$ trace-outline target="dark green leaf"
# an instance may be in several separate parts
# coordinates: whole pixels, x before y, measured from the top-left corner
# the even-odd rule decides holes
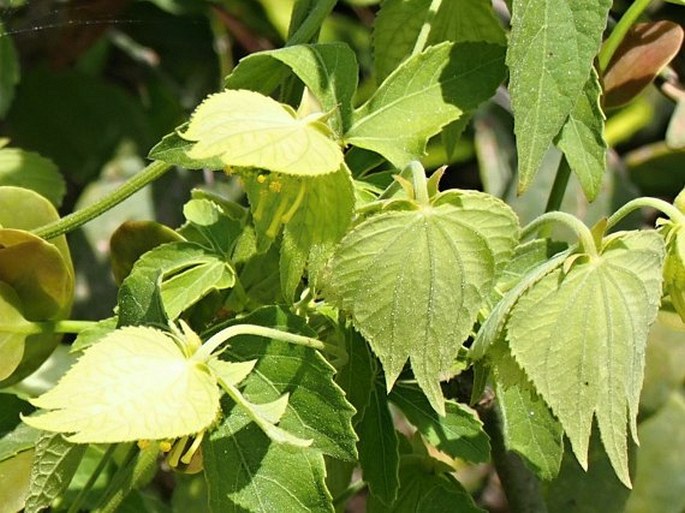
[[[356,410],[353,420],[356,425],[363,417],[364,412],[370,400],[377,372],[377,364],[365,340],[354,330],[350,328],[344,331],[345,349],[349,359],[339,370],[336,376],[336,382],[344,391],[348,400]]]
[[[83,444],[73,444],[68,442],[58,433],[44,433],[39,439],[36,447],[31,474],[31,483],[26,503],[26,513],[37,513],[50,506],[53,500],[63,493],[67,488],[85,452],[87,445]]]
[[[413,385],[401,383],[394,387],[389,397],[390,401],[400,408],[410,423],[414,425],[429,442],[443,452],[454,458],[460,458],[473,462],[484,462],[489,460],[490,454],[489,438],[483,430],[482,424],[473,411],[454,401],[446,401],[446,413],[444,417],[437,414],[419,388]]]
[[[593,60],[599,49],[609,10],[612,4],[611,0],[513,0],[512,27],[507,54],[507,62],[510,72],[509,86],[514,114],[518,153],[519,191],[524,192],[535,176],[546,152],[566,121],[590,76]]]
[[[20,78],[20,72],[19,61],[16,49],[12,39],[5,31],[3,24],[0,22],[0,118],[3,118],[11,105],[15,94],[15,88]]]
[[[33,190],[50,200],[56,207],[60,206],[67,189],[63,178],[59,173],[56,165],[48,159],[36,153],[26,151],[16,148],[7,148],[0,145],[0,185],[21,187]],[[2,39],[0,39],[0,47],[2,44]]]
[[[360,422],[357,427],[360,439],[358,443],[359,453],[359,461],[362,469],[364,481],[368,484],[371,494],[383,503],[389,505],[396,501],[399,485],[399,463],[398,440],[393,421],[388,405],[386,394],[382,387],[374,384],[371,390],[369,403]]]
[[[272,513],[277,511],[286,513],[333,513],[331,498],[325,486],[325,467],[323,457],[318,451],[303,449],[294,450],[286,446],[272,442],[256,424],[252,423],[245,413],[226,404],[227,415],[217,428],[203,444],[205,475],[208,483],[210,507],[212,511],[226,513]]]

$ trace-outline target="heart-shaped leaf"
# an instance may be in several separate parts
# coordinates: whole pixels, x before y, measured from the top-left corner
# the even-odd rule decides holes
[[[30,402],[36,406],[50,410],[23,419],[28,425],[48,431],[70,433],[66,440],[76,443],[112,443],[128,441],[175,438],[196,433],[210,426],[218,415],[220,394],[217,382],[204,363],[191,360],[185,355],[171,336],[153,328],[139,327],[125,327],[109,334],[101,341],[85,350],[83,355],[54,388]]]
[[[281,173],[296,175],[315,175],[331,173],[339,169],[343,160],[343,154],[338,144],[329,137],[329,128],[319,120],[323,115],[298,119],[295,112],[288,106],[255,92],[244,90],[228,90],[209,96],[195,111],[186,130],[181,136],[196,143],[186,154],[193,159],[207,159],[218,157],[227,166],[259,168]]]
[[[415,377],[434,409],[444,415],[443,398],[439,383],[442,377],[449,369],[462,343],[470,333],[478,311],[490,293],[496,273],[513,249],[518,233],[517,218],[503,202],[483,193],[450,191],[434,197],[431,205],[412,210],[382,212],[359,224],[342,240],[330,264],[330,280],[325,288],[329,298],[351,313],[355,325],[368,341],[384,367],[388,390],[392,387],[409,357]],[[379,297],[376,291],[389,291]]]
[[[661,296],[661,272],[664,255],[664,244],[660,235],[653,231],[619,233],[608,237],[603,243],[601,255],[584,261],[577,260],[567,273],[563,268],[554,270],[536,283],[521,297],[512,311],[508,325],[508,338],[512,354],[560,421],[582,466],[587,468],[588,443],[593,419],[596,415],[603,442],[616,473],[626,485],[630,485],[627,456],[627,424],[629,420],[633,437],[637,436],[636,421],[640,391],[642,386],[646,340],[649,327],[656,317]]]

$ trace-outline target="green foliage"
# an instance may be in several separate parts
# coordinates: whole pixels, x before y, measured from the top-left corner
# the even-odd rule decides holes
[[[675,7],[638,0],[622,14],[622,2],[579,0],[347,0],[192,2],[119,2],[111,11],[94,4],[87,14],[66,4],[54,11],[54,27],[18,1],[3,10],[0,46],[0,248],[0,511],[176,512],[426,512],[495,510],[493,489],[501,485],[512,513],[682,511],[683,323],[685,316],[685,193],[682,189],[682,69],[675,56],[683,41]],[[129,203],[118,205],[151,182],[156,183]],[[657,90],[679,106],[671,113]]]

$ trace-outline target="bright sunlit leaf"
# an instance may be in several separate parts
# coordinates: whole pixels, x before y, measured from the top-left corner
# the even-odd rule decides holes
[[[288,106],[255,92],[244,90],[228,90],[209,96],[195,111],[185,132],[181,134],[183,138],[196,143],[186,154],[193,159],[206,159],[217,157],[227,166],[258,168],[293,175],[317,175],[330,173],[338,170],[342,164],[343,156],[341,149],[329,136],[329,129],[320,119],[322,115],[298,119],[294,111]]]
[[[108,334],[101,342],[86,349],[83,355],[54,388],[31,401],[35,406],[49,410],[23,419],[28,425],[47,431],[68,433],[67,440],[77,443],[112,443],[137,440],[168,439],[194,434],[210,426],[218,416],[220,392],[216,380],[204,364],[188,359],[171,336],[153,328],[141,327],[126,327]]]

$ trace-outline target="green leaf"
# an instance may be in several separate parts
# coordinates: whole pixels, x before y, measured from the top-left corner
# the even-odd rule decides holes
[[[427,140],[438,133],[444,126],[471,111],[493,94],[504,78],[503,47],[484,43],[443,43],[411,57],[401,64],[381,85],[371,98],[354,113],[353,122],[344,137],[346,143],[380,153],[398,168],[403,168],[412,160],[424,155]]]
[[[136,262],[131,273],[124,281],[119,292],[120,316],[120,323],[132,323],[138,316],[131,309],[137,310],[141,316],[144,312],[154,290],[158,275],[162,275],[161,295],[165,311],[170,320],[175,319],[186,309],[214,290],[219,290],[232,287],[235,282],[235,272],[230,263],[221,256],[195,243],[182,241],[164,244],[155,248],[144,255]]]
[[[190,200],[183,206],[183,213],[188,222],[178,231],[186,238],[204,246],[218,254],[230,256],[243,230],[243,222],[247,211],[241,207],[235,212],[228,212],[217,202],[207,198],[198,197]]]
[[[489,354],[502,423],[502,428],[506,449],[519,453],[523,458],[525,463],[543,480],[550,480],[558,474],[564,451],[562,427],[552,414],[548,407],[539,396],[523,371],[512,357],[506,345],[502,340],[493,346]]]
[[[11,394],[2,393],[0,396],[0,462],[12,457],[23,451],[33,448],[40,432],[21,423],[20,414],[26,415],[30,413],[35,409],[28,403]]]
[[[66,442],[61,434],[43,434],[38,440],[35,451],[33,465],[31,471],[31,482],[25,508],[26,513],[38,513],[51,505],[52,501],[64,492],[67,488],[78,467],[87,447],[86,445],[76,445]]]
[[[415,461],[410,460],[403,462],[400,471],[400,492],[396,502],[390,506],[385,505],[373,496],[370,497],[367,506],[367,513],[443,513],[447,511],[457,511],[461,513],[485,513],[482,509],[478,508],[469,494],[458,481],[448,474],[437,472],[428,464],[422,461]]]
[[[20,78],[20,72],[19,61],[16,49],[11,37],[5,31],[4,25],[0,22],[0,118],[4,118],[12,103],[14,96],[16,86]]]
[[[118,325],[118,317],[114,316],[99,321],[92,326],[87,328],[79,333],[70,348],[71,353],[82,351],[88,347],[100,341],[107,335],[115,330]]]
[[[358,443],[359,453],[359,460],[363,474],[363,479],[367,484],[372,495],[386,505],[390,505],[396,500],[399,486],[399,462],[398,439],[391,414],[388,405],[386,393],[382,388],[374,384],[371,389],[370,400],[363,417],[357,428],[360,439]]]
[[[316,286],[320,273],[331,254],[335,245],[341,240],[351,222],[354,208],[354,195],[352,179],[349,171],[344,165],[338,172],[308,180],[302,184],[305,189],[304,196],[300,205],[285,228],[281,250],[281,280],[284,296],[288,299],[292,299],[296,288],[307,266],[309,270],[309,286]]]
[[[188,169],[205,169],[216,170],[222,169],[226,166],[217,155],[206,159],[192,158],[188,156],[188,152],[192,149],[194,143],[181,137],[180,132],[187,128],[187,122],[173,132],[164,136],[150,151],[148,155],[150,159],[162,161],[180,167]]]
[[[293,450],[283,445],[272,442],[249,418],[245,413],[234,408],[203,444],[203,456],[211,510],[226,513],[272,513],[276,511],[292,513],[333,513],[330,496],[325,485],[325,465],[321,453],[308,449]]]
[[[400,408],[406,417],[432,445],[453,458],[459,458],[476,463],[489,461],[490,455],[490,449],[489,438],[483,430],[482,424],[473,411],[454,401],[446,401],[446,414],[443,418],[437,414],[418,387],[400,382],[393,390],[390,395],[390,401]]]
[[[266,403],[277,400],[286,393],[290,393],[286,410],[279,423],[280,428],[300,438],[313,440],[312,448],[339,459],[346,460],[356,460],[355,437],[351,422],[354,410],[346,400],[343,392],[333,381],[333,368],[319,353],[309,348],[260,337],[248,336],[239,336],[231,339],[231,347],[222,353],[222,358],[235,362],[258,360],[255,369],[243,383],[242,395],[253,404]],[[257,324],[312,336],[312,332],[301,319],[276,307],[264,307],[240,319],[240,323]]]
[[[491,2],[484,0],[464,0],[457,2],[445,0],[439,3],[437,11],[431,11],[432,4],[431,0],[385,0],[382,5],[374,23],[374,47],[376,80],[383,81],[413,51],[420,33],[428,27],[427,45],[434,45],[444,41],[463,42],[469,41],[494,43],[504,45],[506,41],[503,29],[493,11]]]
[[[101,341],[85,350],[82,356],[54,388],[30,402],[36,406],[49,410],[23,419],[28,424],[39,429],[61,433],[72,433],[66,440],[76,443],[114,443],[127,441],[174,438],[194,434],[206,428],[214,422],[218,413],[220,395],[216,380],[202,363],[194,361],[185,356],[173,338],[157,329],[141,327],[125,327],[109,334]]]
[[[493,287],[495,275],[513,249],[518,231],[516,218],[504,203],[483,193],[450,191],[437,196],[431,205],[416,210],[383,212],[368,219],[357,226],[342,240],[330,264],[330,279],[325,288],[328,297],[352,314],[353,322],[380,359],[385,371],[388,390],[392,387],[409,357],[419,384],[435,410],[444,415],[443,397],[439,384],[441,378],[449,369],[462,343],[470,333],[478,312]],[[389,291],[379,297],[374,291]]]
[[[300,120],[291,108],[261,94],[246,90],[227,90],[210,96],[195,110],[182,137],[195,143],[186,154],[193,159],[220,158],[225,166],[259,168],[286,174],[300,176],[327,174],[338,170],[343,162],[343,155],[339,145],[329,137],[329,130],[321,120],[323,114],[316,114]]]
[[[12,375],[22,361],[24,353],[25,342],[32,326],[20,312],[21,302],[13,288],[0,281],[0,353],[3,357],[0,361],[0,382]]]
[[[350,328],[344,331],[344,342],[348,360],[338,371],[335,378],[336,382],[344,391],[347,399],[356,411],[353,420],[355,425],[363,418],[365,410],[371,399],[371,394],[378,370],[376,362],[366,342],[357,331]]]
[[[522,296],[511,312],[508,331],[511,352],[560,421],[582,466],[587,469],[587,452],[593,416],[597,418],[604,445],[618,476],[626,485],[630,484],[627,456],[627,423],[629,419],[633,436],[637,437],[636,422],[640,390],[642,386],[645,346],[649,326],[655,320],[661,295],[661,271],[664,255],[663,240],[655,231],[618,233],[604,240],[600,256],[585,261],[577,260],[568,272],[558,269],[546,275]]]
[[[519,166],[519,192],[525,191],[537,172],[544,155],[561,129],[582,93],[583,88],[590,77],[593,60],[599,49],[609,10],[612,4],[611,0],[514,0],[512,14],[512,29],[507,54],[507,62],[510,72],[509,86],[514,114]]]
[[[67,189],[63,178],[59,173],[56,165],[50,160],[36,153],[26,151],[16,148],[1,147],[0,152],[0,185],[21,187],[33,190],[50,200],[56,207],[60,206]]]
[[[348,45],[341,43],[327,43],[323,44],[295,45],[275,50],[254,53],[242,59],[225,81],[225,87],[229,89],[249,89],[267,95],[271,94],[287,75],[288,68],[303,82],[320,103],[322,112],[335,112],[330,121],[332,128],[340,134],[344,133],[349,125],[352,109],[352,99],[356,90],[359,71],[355,54]]]
[[[641,444],[637,453],[637,466],[634,481],[634,488],[628,499],[624,513],[649,513],[655,511],[662,513],[681,513],[685,507],[685,462],[682,457],[685,450],[685,400],[681,391],[677,390],[671,393],[663,408],[640,424],[639,429]]]
[[[600,99],[602,92],[598,77],[594,69],[582,92],[562,129],[557,142],[558,147],[563,151],[572,170],[576,174],[585,194],[589,201],[593,201],[597,196],[600,190],[604,173],[606,169],[607,144],[603,136],[605,116],[600,105]]]

